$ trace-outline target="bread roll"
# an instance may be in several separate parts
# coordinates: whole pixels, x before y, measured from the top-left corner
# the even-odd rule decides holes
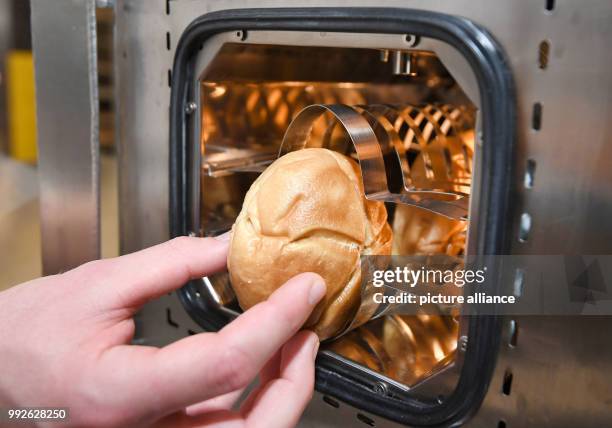
[[[228,267],[232,284],[240,305],[245,310],[264,300],[275,290],[292,277],[301,272],[316,272],[326,280],[327,294],[315,309],[306,324],[318,334],[322,341],[340,332],[353,315],[359,305],[361,276],[360,254],[391,254],[392,230],[386,221],[387,213],[383,203],[365,199],[359,166],[353,160],[336,152],[318,148],[290,152],[278,159],[262,173],[247,192],[242,209],[233,227],[228,260]]]
[[[462,254],[465,248],[465,232],[467,228],[466,222],[450,219],[438,214],[416,207],[405,205],[397,205],[395,212],[393,224],[393,233],[396,238],[393,244],[393,254],[406,255],[419,255],[444,254],[455,256]]]

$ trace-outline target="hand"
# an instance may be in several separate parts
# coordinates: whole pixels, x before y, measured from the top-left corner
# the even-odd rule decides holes
[[[186,282],[225,269],[229,242],[222,239],[181,237],[145,250],[118,258],[91,262],[63,274],[36,279],[0,293],[0,371],[0,407],[25,406],[68,407],[71,426],[210,426],[287,427],[295,425],[312,395],[314,379],[314,360],[319,341],[311,331],[298,331],[325,292],[323,280],[317,275],[310,273],[298,275],[281,287],[266,301],[250,309],[217,333],[202,333],[188,337],[162,348],[130,345],[134,332],[133,314],[146,302],[178,288]],[[238,397],[260,372],[260,386],[251,393],[238,411],[230,410]]]

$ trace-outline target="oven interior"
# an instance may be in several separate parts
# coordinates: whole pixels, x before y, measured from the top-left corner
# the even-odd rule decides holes
[[[474,137],[477,126],[477,108],[434,50],[422,47],[418,38],[405,37],[406,49],[326,46],[304,46],[268,43],[249,43],[246,33],[237,32],[235,41],[224,42],[197,76],[196,110],[199,120],[193,132],[197,139],[193,185],[192,230],[198,236],[215,236],[230,229],[241,208],[243,199],[252,182],[277,157],[284,134],[292,120],[303,108],[315,104],[350,106],[361,115],[367,115],[372,127],[390,133],[404,147],[400,154],[389,143],[383,150],[389,189],[396,193],[406,193],[406,186],[415,191],[427,191],[442,198],[469,200],[476,163]],[[379,317],[336,339],[323,344],[321,351],[356,370],[365,372],[410,395],[440,400],[454,388],[462,361],[458,349],[467,330],[462,308],[455,307],[414,315],[395,314]],[[453,218],[415,206],[387,202],[388,220],[394,232],[393,255],[448,255],[460,260],[468,253],[470,218],[468,211],[460,218]],[[357,159],[354,147],[347,143],[347,132],[327,114],[312,126],[311,139]],[[201,282],[199,293],[210,297],[229,311],[240,312],[227,273],[206,278]],[[397,161],[400,156],[409,170],[407,181]]]

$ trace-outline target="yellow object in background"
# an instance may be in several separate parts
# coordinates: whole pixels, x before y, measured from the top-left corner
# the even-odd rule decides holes
[[[9,152],[11,156],[18,160],[31,163],[35,163],[37,159],[35,106],[35,87],[33,57],[31,51],[10,51],[7,56],[6,64],[7,102],[9,121]]]

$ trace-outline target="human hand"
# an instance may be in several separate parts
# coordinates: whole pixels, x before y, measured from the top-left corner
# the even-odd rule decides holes
[[[268,300],[253,307],[217,333],[202,333],[188,337],[162,348],[130,345],[134,332],[133,314],[146,302],[178,288],[189,280],[202,277],[225,268],[229,243],[222,239],[181,237],[136,253],[116,258],[91,262],[65,273],[33,280],[0,293],[0,354],[2,358],[0,382],[0,407],[69,407],[69,426],[137,426],[286,427],[295,425],[312,395],[314,379],[314,361],[319,341],[312,332],[298,331],[325,292],[325,285],[318,275],[307,273],[296,276],[275,292]],[[251,393],[238,411],[231,410],[237,398],[260,373],[260,386]]]

